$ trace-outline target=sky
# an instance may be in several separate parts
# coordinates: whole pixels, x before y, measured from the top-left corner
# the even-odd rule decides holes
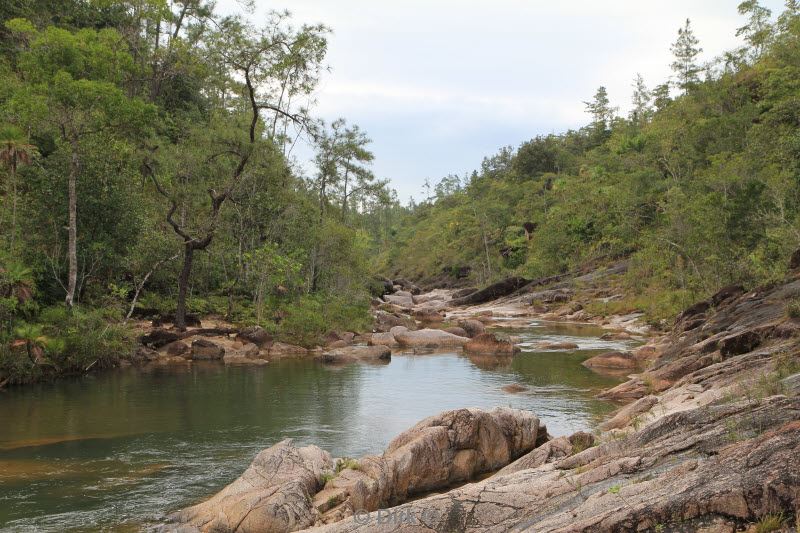
[[[332,28],[326,62],[329,67],[315,93],[314,115],[329,122],[341,117],[365,130],[372,140],[374,174],[389,181],[403,203],[422,198],[425,179],[435,183],[448,174],[462,175],[479,167],[483,158],[506,146],[515,146],[537,135],[562,132],[588,123],[583,101],[590,100],[599,86],[606,86],[612,103],[624,113],[629,109],[633,77],[640,72],[650,88],[670,77],[671,44],[688,16],[703,49],[701,60],[708,60],[741,44],[734,32],[744,22],[737,12],[738,0],[671,0],[667,3],[642,0],[296,0],[255,0],[256,11],[244,15],[257,25],[269,10],[289,9],[296,23],[323,23]],[[219,10],[226,14],[243,11],[236,0],[218,0]],[[310,173],[311,147],[301,147],[295,153]],[[784,4],[779,0],[761,0],[776,16]]]

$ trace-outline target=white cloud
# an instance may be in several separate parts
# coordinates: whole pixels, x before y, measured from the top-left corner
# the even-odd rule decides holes
[[[342,116],[364,128],[374,141],[376,173],[391,180],[403,198],[419,193],[424,178],[436,179],[450,172],[462,173],[478,166],[482,158],[503,145],[515,145],[535,135],[561,131],[587,122],[582,101],[590,99],[598,85],[606,85],[614,104],[627,110],[634,74],[639,71],[651,86],[669,77],[670,46],[684,20],[689,17],[708,59],[736,45],[735,30],[742,22],[735,10],[739,0],[675,0],[657,3],[638,0],[569,0],[558,2],[539,0],[411,0],[389,2],[370,0],[286,0],[283,5],[258,1],[254,23],[270,8],[289,8],[297,22],[323,22],[333,28],[328,59],[332,69],[316,92],[318,114],[329,120]],[[220,0],[221,10],[236,11],[236,0]],[[782,5],[780,0],[762,1],[777,13]]]

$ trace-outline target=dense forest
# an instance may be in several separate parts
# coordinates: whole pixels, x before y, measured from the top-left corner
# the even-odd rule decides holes
[[[514,273],[532,279],[569,271],[612,258],[631,257],[624,300],[611,302],[607,311],[642,310],[656,324],[724,285],[738,282],[751,287],[784,277],[788,255],[800,244],[800,5],[791,0],[777,17],[754,0],[739,4],[743,25],[737,32],[745,44],[708,63],[699,61],[702,49],[688,19],[671,48],[673,78],[651,87],[639,75],[634,79],[631,112],[620,117],[603,86],[585,105],[592,122],[577,131],[536,137],[515,149],[505,148],[485,159],[479,170],[464,176],[452,175],[427,188],[424,199],[410,210],[396,229],[395,244],[382,255],[384,269],[415,279],[441,280],[443,276],[465,277],[470,284],[482,284]]]
[[[787,257],[800,243],[800,4],[791,0],[777,17],[753,0],[740,3],[742,47],[701,64],[701,47],[688,19],[672,45],[674,77],[656,86],[635,77],[632,111],[621,117],[603,86],[585,105],[592,122],[577,130],[536,137],[516,148],[503,148],[468,176],[451,175],[426,188],[424,199],[405,208],[372,168],[368,133],[342,119],[326,124],[313,114],[313,91],[326,72],[327,26],[296,24],[288,13],[276,12],[259,28],[239,16],[220,16],[205,0],[13,0],[0,8],[0,384],[110,366],[136,342],[130,321],[145,309],[169,315],[180,330],[196,315],[215,315],[239,325],[258,324],[280,338],[311,346],[329,329],[370,329],[369,301],[376,274],[434,283],[483,285],[513,274],[534,279],[624,257],[630,258],[624,299],[609,302],[607,311],[642,310],[655,325],[726,283],[763,284],[784,276]],[[315,149],[313,167],[299,164],[293,153],[299,142]]]
[[[0,382],[16,381],[110,365],[133,345],[127,320],[141,308],[174,314],[175,327],[184,329],[192,314],[215,314],[239,324],[258,324],[297,343],[312,344],[321,333],[335,327],[368,328],[369,259],[387,215],[397,208],[393,193],[370,170],[372,155],[366,133],[342,119],[326,124],[313,116],[313,91],[328,67],[325,58],[329,29],[322,25],[294,25],[288,13],[274,12],[262,27],[253,27],[243,17],[217,15],[211,2],[201,0],[165,1],[14,0],[0,5],[0,304]],[[302,168],[291,155],[298,142],[310,143],[315,150],[314,168]]]

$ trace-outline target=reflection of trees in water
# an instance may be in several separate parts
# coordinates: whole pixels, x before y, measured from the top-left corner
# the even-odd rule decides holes
[[[144,373],[136,371],[114,372],[79,380],[21,389],[5,396],[0,425],[4,428],[3,441],[66,437],[119,437],[155,433],[191,433],[187,440],[229,440],[224,430],[228,429],[238,437],[272,441],[282,437],[286,429],[302,427],[312,438],[316,431],[340,423],[355,411],[358,404],[360,367],[356,365],[330,370],[310,361],[279,361],[260,368],[230,367],[212,363],[160,368]]]

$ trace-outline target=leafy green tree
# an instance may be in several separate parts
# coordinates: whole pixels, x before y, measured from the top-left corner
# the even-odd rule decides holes
[[[743,16],[747,16],[748,20],[745,25],[737,29],[736,34],[737,37],[743,37],[750,47],[750,55],[751,59],[756,60],[761,56],[768,45],[772,35],[772,27],[770,20],[772,14],[771,10],[759,4],[758,0],[745,0],[738,5],[738,13]]]
[[[37,153],[36,147],[28,142],[18,128],[8,127],[0,131],[0,161],[8,170],[9,174],[11,201],[10,229],[11,235],[10,248],[15,250],[18,230],[17,224],[18,196],[17,170],[20,166],[30,164]]]
[[[167,190],[151,166],[148,172],[158,192],[171,204],[165,218],[180,239],[184,248],[182,269],[179,273],[175,325],[178,329],[186,329],[186,304],[195,252],[206,250],[214,238],[220,220],[221,210],[265,144],[273,141],[263,136],[262,112],[275,113],[301,125],[307,121],[304,109],[291,110],[287,100],[270,98],[275,93],[269,89],[282,85],[290,73],[293,80],[291,92],[308,94],[316,84],[326,49],[326,28],[322,26],[306,26],[297,31],[286,26],[287,14],[275,14],[264,29],[257,29],[246,24],[236,17],[222,20],[210,43],[213,56],[228,72],[232,79],[240,78],[239,89],[242,96],[236,103],[236,114],[230,118],[239,124],[239,134],[231,131],[233,139],[222,139],[217,153],[211,152],[210,159],[220,166],[222,180],[213,185],[209,182],[207,190],[208,200],[206,215],[194,232],[180,219],[175,218],[179,208],[179,202],[175,195]],[[178,180],[191,181],[194,177],[186,175]]]
[[[345,223],[348,204],[357,195],[362,195],[379,190],[385,186],[385,182],[376,182],[375,177],[368,167],[374,157],[367,147],[371,142],[364,132],[356,125],[348,127],[345,120],[341,118],[331,123],[329,130],[322,129],[317,141],[318,147],[316,157],[317,175],[313,184],[318,196],[318,226],[321,231],[325,224],[325,214],[328,207],[332,202],[331,192],[339,192],[340,218]],[[320,253],[324,237],[320,233],[312,260],[311,291],[318,291],[320,277],[323,266]]]
[[[68,204],[68,243],[67,247],[68,269],[65,303],[69,309],[76,301],[78,283],[78,189],[77,185],[82,173],[83,144],[87,138],[104,135],[110,137],[137,134],[147,127],[154,114],[154,108],[135,98],[130,98],[116,84],[122,82],[125,76],[133,72],[133,63],[120,35],[114,30],[81,30],[74,33],[51,27],[39,32],[27,21],[16,19],[6,24],[8,28],[20,35],[25,44],[25,48],[16,62],[20,73],[29,83],[28,87],[12,98],[11,108],[24,118],[39,125],[55,137],[56,148],[68,154],[67,184]]]

